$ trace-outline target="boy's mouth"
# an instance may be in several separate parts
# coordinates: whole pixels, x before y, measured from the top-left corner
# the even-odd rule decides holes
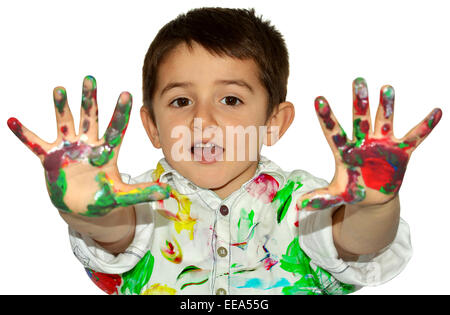
[[[208,142],[208,139],[203,141],[199,141],[195,143],[191,146],[191,153],[194,160],[199,162],[203,164],[209,164],[213,163],[217,161],[222,161],[223,153],[225,150],[224,148],[212,142]]]

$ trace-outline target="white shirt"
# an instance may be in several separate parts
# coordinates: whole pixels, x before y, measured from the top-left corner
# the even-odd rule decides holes
[[[164,158],[158,162],[157,167],[131,180],[127,174],[122,179],[132,183],[158,181],[169,184],[175,191],[169,199],[136,205],[136,230],[134,239],[128,249],[116,256],[109,253],[88,237],[80,234],[69,228],[71,245],[75,255],[85,267],[88,274],[99,287],[109,294],[348,294],[364,286],[379,285],[393,278],[403,270],[412,254],[408,224],[401,219],[396,237],[392,244],[376,255],[361,256],[358,262],[346,262],[339,258],[333,242],[331,209],[318,211],[299,211],[295,201],[304,193],[329,185],[326,181],[315,177],[302,170],[284,171],[273,162],[261,155],[255,176],[223,200],[210,190],[200,188],[182,176],[170,166]]]

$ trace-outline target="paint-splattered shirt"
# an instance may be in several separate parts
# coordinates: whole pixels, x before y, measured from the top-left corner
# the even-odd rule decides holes
[[[130,181],[134,183],[159,180],[172,186],[173,192],[167,200],[135,205],[137,222],[134,240],[126,251],[116,256],[110,254],[88,237],[69,229],[73,252],[83,265],[92,281],[108,294],[341,294],[350,293],[366,285],[377,285],[392,279],[404,268],[412,254],[408,226],[402,219],[394,243],[376,255],[362,256],[358,262],[345,262],[338,257],[333,241],[331,223],[331,209],[319,211],[299,211],[295,204],[298,197],[307,192],[327,185],[326,181],[317,178],[302,170],[284,171],[273,162],[261,156],[255,176],[222,201],[212,190],[200,188],[174,170],[164,158],[159,161],[156,168]]]

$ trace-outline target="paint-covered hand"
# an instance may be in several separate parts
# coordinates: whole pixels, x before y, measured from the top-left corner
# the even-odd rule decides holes
[[[83,82],[83,90],[79,134],[75,134],[74,121],[67,100],[66,90],[62,87],[56,87],[53,92],[58,132],[56,141],[48,144],[26,128],[15,118],[10,118],[7,125],[19,139],[40,158],[44,168],[47,187],[52,202],[60,211],[74,213],[87,216],[103,216],[115,208],[130,206],[138,203],[168,198],[170,193],[170,186],[158,182],[154,182],[132,185],[123,183],[117,168],[117,159],[121,142],[126,130],[132,105],[132,97],[127,91],[120,94],[113,116],[102,139],[98,139],[98,112],[96,96],[97,91],[95,79],[91,76],[86,76]]]
[[[315,101],[315,108],[324,133],[334,155],[336,168],[334,178],[328,187],[313,191],[303,196],[297,200],[297,207],[312,210],[338,206],[344,204],[352,204],[367,205],[384,203],[394,198],[399,190],[411,154],[428,135],[440,120],[443,112],[438,108],[434,109],[423,121],[413,128],[401,139],[395,138],[393,132],[394,89],[388,85],[382,86],[380,94],[380,101],[373,130],[371,122],[367,86],[365,80],[361,78],[356,78],[353,83],[353,141],[348,140],[346,134],[334,116],[327,101],[324,97],[317,97]]]

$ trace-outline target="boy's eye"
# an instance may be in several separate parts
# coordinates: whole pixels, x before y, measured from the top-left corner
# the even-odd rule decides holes
[[[192,104],[192,101],[186,98],[182,97],[174,100],[170,103],[170,105],[174,105],[176,107],[183,107]]]
[[[235,106],[243,103],[239,98],[232,96],[227,96],[220,100],[221,103],[226,105]]]

